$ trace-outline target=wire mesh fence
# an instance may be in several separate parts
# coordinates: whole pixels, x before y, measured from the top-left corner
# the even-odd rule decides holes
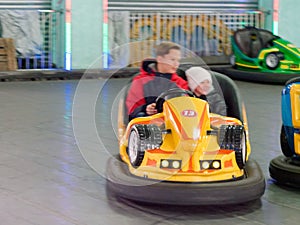
[[[175,12],[135,12],[127,12],[123,23],[128,25],[128,29],[120,31],[116,30],[112,33],[110,38],[111,42],[118,39],[117,35],[125,33],[127,43],[131,43],[135,42],[129,50],[131,59],[129,59],[130,62],[136,59],[142,59],[146,57],[153,56],[153,50],[155,45],[164,40],[172,41],[177,43],[199,56],[206,56],[231,55],[231,49],[230,39],[234,31],[245,26],[253,26],[259,28],[263,28],[264,20],[264,14],[259,11],[253,11],[237,13],[235,12]],[[41,41],[38,45],[39,50],[37,54],[25,55],[17,53],[17,64],[19,69],[52,69],[57,67],[56,59],[61,58],[63,43],[60,43],[58,32],[60,28],[59,12],[52,10],[38,10],[38,23],[41,37]],[[109,24],[109,30],[113,26],[114,22]],[[118,28],[124,28],[121,23]],[[102,43],[99,42],[99,50]],[[108,43],[112,46],[115,45]]]
[[[39,10],[39,18],[40,30],[42,39],[40,47],[40,52],[41,53],[25,57],[20,55],[17,56],[18,68],[21,69],[51,69],[56,68],[54,57],[54,53],[56,52],[55,46],[56,48],[57,28],[57,16],[55,11],[51,10]]]
[[[134,12],[130,14],[130,41],[134,42],[138,41],[141,46],[135,48],[149,50],[153,49],[154,45],[162,41],[172,41],[178,44],[200,56],[206,56],[231,55],[231,45],[230,40],[235,30],[249,26],[253,26],[259,28],[263,28],[264,16],[262,12],[258,11],[250,11],[252,12],[235,13],[213,12],[189,12],[185,13],[179,12]],[[135,58],[143,58],[148,57],[154,53],[147,51],[138,51],[135,53],[141,55]],[[151,43],[147,41],[151,39]]]
[[[53,10],[18,9],[0,9],[0,38],[13,38],[15,48],[17,65],[18,69],[49,69],[56,68],[54,57],[57,51],[57,30],[59,27],[58,13]]]

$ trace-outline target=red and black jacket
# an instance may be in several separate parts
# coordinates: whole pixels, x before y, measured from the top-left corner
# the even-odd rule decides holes
[[[150,104],[155,102],[156,98],[163,92],[169,89],[174,88],[180,88],[188,90],[188,83],[183,78],[179,77],[176,73],[170,74],[165,74],[157,72],[155,68],[156,68],[157,63],[155,59],[147,59],[142,62],[142,66],[140,69],[140,74],[134,77],[130,88],[127,95],[126,101],[126,105],[129,116],[129,118],[134,118],[138,113],[142,112],[146,113],[146,106]]]

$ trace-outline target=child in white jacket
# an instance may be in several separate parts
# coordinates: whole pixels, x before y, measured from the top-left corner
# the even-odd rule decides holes
[[[226,116],[227,112],[226,105],[225,101],[221,92],[221,90],[217,91],[214,87],[212,77],[210,73],[210,72],[203,68],[198,66],[196,67],[192,67],[185,71],[185,72],[190,90],[198,97],[208,102],[211,114],[212,113],[213,113],[221,115]]]

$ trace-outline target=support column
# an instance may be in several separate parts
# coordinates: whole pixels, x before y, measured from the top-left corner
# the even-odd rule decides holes
[[[98,61],[97,68],[102,68],[102,60],[99,60],[103,53],[102,44],[103,40],[102,35],[103,27],[102,29],[103,21],[103,6],[102,0],[91,0],[87,1],[77,0],[52,0],[53,10],[61,11],[61,15],[59,19],[62,27],[58,33],[60,42],[59,47],[64,51],[59,55],[63,54],[63,57],[57,57],[63,59],[63,67],[68,70],[79,69],[88,69],[97,59]]]
[[[86,69],[90,67],[95,61],[101,62],[103,61],[98,59],[102,56],[102,27],[103,19],[102,0],[91,0],[87,1],[77,0],[72,0],[71,13],[72,11],[71,28],[71,54],[72,58],[71,62],[71,69]],[[98,68],[103,67],[100,64]]]
[[[298,19],[300,10],[299,0],[259,0],[260,10],[267,12],[266,15],[265,28],[273,32],[283,38],[291,42],[298,47],[300,47],[300,41],[299,37],[300,29],[300,20]]]
[[[272,32],[274,31],[273,12],[273,1],[275,0],[259,0],[259,10],[263,11],[264,13],[264,28]]]
[[[57,68],[65,68],[65,1],[61,0],[52,0],[52,8],[55,12],[54,18],[55,16],[55,18],[53,22],[55,23],[55,28],[52,50],[53,56],[53,60],[56,65]]]
[[[71,30],[72,34],[71,37],[71,41],[72,69],[88,69],[97,59],[97,63],[96,67],[102,68],[102,64],[100,58],[102,55],[102,25],[103,17],[102,4],[102,0],[91,0],[87,1],[77,0],[72,0],[72,7],[71,5],[72,13]]]

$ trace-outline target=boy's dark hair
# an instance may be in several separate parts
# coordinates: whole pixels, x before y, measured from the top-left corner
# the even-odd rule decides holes
[[[157,46],[156,47],[156,56],[163,56],[169,53],[171,49],[180,50],[180,46],[178,44],[171,42],[163,42]]]

